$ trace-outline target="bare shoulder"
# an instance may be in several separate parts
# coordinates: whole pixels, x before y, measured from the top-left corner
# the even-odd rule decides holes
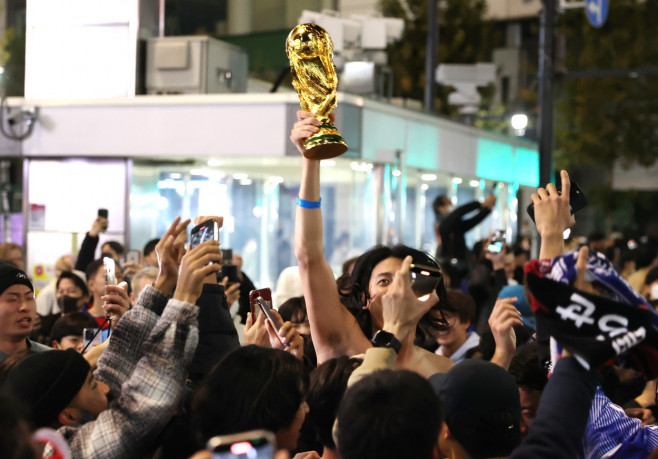
[[[414,368],[417,373],[426,378],[427,378],[436,373],[447,373],[454,364],[449,358],[435,354],[419,347],[414,347]]]

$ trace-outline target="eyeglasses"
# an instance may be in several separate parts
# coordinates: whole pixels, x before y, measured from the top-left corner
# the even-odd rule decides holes
[[[435,291],[442,279],[442,275],[440,269],[437,267],[432,267],[415,264],[410,265],[409,273],[412,290],[418,295],[427,295],[434,291]]]

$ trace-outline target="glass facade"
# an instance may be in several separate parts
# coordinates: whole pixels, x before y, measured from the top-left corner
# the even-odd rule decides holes
[[[140,162],[133,163],[130,191],[130,246],[139,250],[151,239],[160,236],[176,216],[186,217],[219,215],[225,217],[220,236],[222,248],[230,248],[243,257],[243,270],[257,285],[274,286],[280,272],[286,267],[297,265],[294,253],[294,224],[301,166],[298,158],[280,158],[263,163],[263,158],[242,158],[233,160],[211,161],[205,166]],[[451,175],[414,169],[403,170],[396,164],[374,164],[342,158],[323,162],[321,188],[325,255],[335,273],[339,274],[345,260],[359,254],[378,243],[391,244],[401,243],[420,248],[434,255],[436,248],[432,202],[438,195],[445,194],[458,206],[483,197],[492,191],[494,182],[463,179],[460,183]],[[488,235],[489,230],[501,227],[503,215],[513,214],[506,201],[500,199],[495,211],[482,226],[466,235],[468,244]],[[502,182],[497,190],[508,187]]]
[[[285,267],[296,265],[293,248],[295,208],[299,188],[300,160],[281,158],[263,167],[259,158],[243,159],[233,161],[228,160],[219,165],[200,168],[182,167],[176,164],[160,165],[146,162],[133,164],[130,197],[130,246],[140,249],[151,239],[160,236],[176,216],[223,216],[224,222],[220,234],[221,248],[230,248],[243,257],[243,270],[260,285],[274,285],[279,274]],[[370,168],[348,160],[326,161],[322,168],[322,203],[325,255],[336,272],[340,272],[343,260],[360,253],[376,243],[377,182]]]

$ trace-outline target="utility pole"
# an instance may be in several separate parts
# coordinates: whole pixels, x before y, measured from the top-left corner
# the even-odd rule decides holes
[[[553,136],[554,114],[555,51],[554,40],[557,15],[557,0],[542,0],[542,9],[540,15],[539,74],[539,104],[540,108],[539,125],[539,163],[540,186],[544,186],[551,181],[553,169],[553,151],[554,145]]]
[[[428,0],[428,25],[426,49],[425,76],[424,106],[425,112],[430,114],[434,112],[435,96],[435,72],[437,64],[437,55],[439,35],[439,25],[437,19],[437,6],[438,0]]]

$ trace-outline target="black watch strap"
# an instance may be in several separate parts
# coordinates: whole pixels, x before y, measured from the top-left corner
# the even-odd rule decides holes
[[[380,331],[376,332],[371,341],[374,347],[381,347],[393,349],[398,354],[401,348],[401,344],[399,340],[391,333],[387,332],[383,330],[378,330]]]

